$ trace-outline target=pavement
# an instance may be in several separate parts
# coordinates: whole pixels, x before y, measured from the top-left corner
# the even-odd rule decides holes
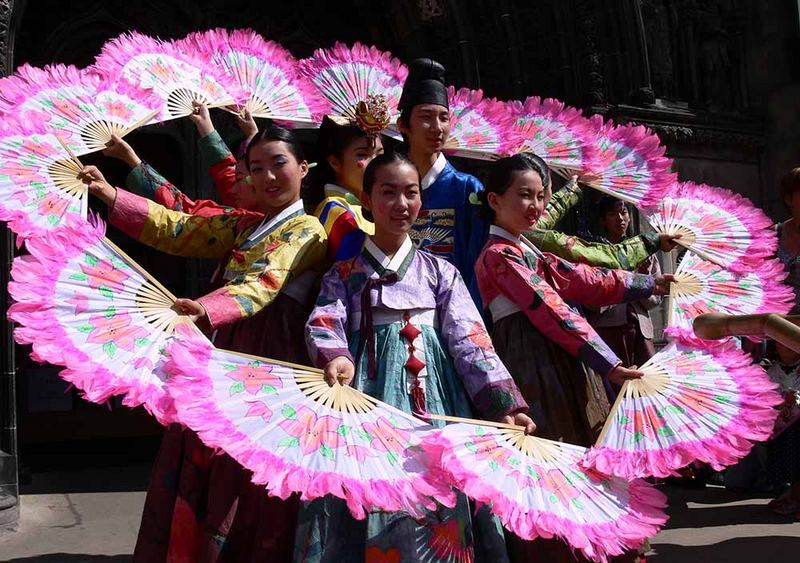
[[[23,488],[21,519],[16,531],[0,531],[0,561],[14,563],[121,563],[130,561],[138,529],[150,467],[144,463],[122,467],[109,467],[34,474],[32,484]],[[774,515],[765,508],[769,497],[745,496],[710,486],[700,490],[669,487],[664,489],[670,500],[670,520],[666,528],[650,542],[653,550],[647,557],[648,563],[682,563],[699,561],[703,563],[784,563],[798,560],[800,556],[800,523]]]

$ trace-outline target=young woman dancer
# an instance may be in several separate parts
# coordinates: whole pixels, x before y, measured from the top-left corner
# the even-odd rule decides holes
[[[365,172],[362,202],[375,218],[375,234],[367,238],[362,251],[352,259],[336,263],[323,279],[321,291],[307,328],[307,341],[313,362],[324,369],[327,381],[341,380],[406,412],[472,416],[472,407],[481,418],[519,423],[530,431],[534,428],[518,389],[494,351],[479,314],[456,268],[446,261],[416,249],[408,236],[422,204],[418,170],[402,155],[392,153],[375,157]],[[351,518],[343,502],[329,498],[311,503],[302,511],[295,560],[310,561],[372,561],[380,556],[397,561],[505,561],[505,548],[500,529],[491,522],[480,530],[481,553],[475,554],[476,525],[463,495],[454,509],[441,508],[418,521],[403,513],[373,512],[360,522]]]

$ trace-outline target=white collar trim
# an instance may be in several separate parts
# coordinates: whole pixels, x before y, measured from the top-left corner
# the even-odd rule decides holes
[[[432,166],[421,180],[421,187],[424,191],[433,184],[444,169],[447,164],[447,160],[442,152],[441,152]]]
[[[365,241],[365,248],[380,264],[387,271],[397,272],[409,254],[414,248],[413,243],[410,237],[406,235],[406,238],[400,247],[390,259],[373,241],[371,237],[367,237]]]
[[[501,237],[520,246],[522,249],[531,251],[538,256],[542,256],[541,250],[540,250],[529,240],[522,236],[516,237],[503,228],[496,225],[490,225],[490,235]]]
[[[490,235],[500,236],[498,237],[504,238],[512,242],[521,243],[521,237],[516,237],[509,232],[503,228],[496,225],[490,225]]]
[[[251,240],[255,239],[270,231],[277,224],[287,217],[296,213],[299,211],[304,211],[304,205],[302,199],[300,199],[270,218],[265,218],[262,222],[247,238]]]

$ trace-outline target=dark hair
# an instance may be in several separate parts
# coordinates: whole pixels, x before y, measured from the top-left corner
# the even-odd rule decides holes
[[[286,143],[290,153],[294,156],[298,163],[306,160],[303,147],[291,131],[283,127],[269,123],[262,127],[248,145],[245,154],[245,159],[249,170],[250,160],[250,154],[254,147],[262,143],[278,141]]]
[[[513,175],[518,172],[532,171],[537,173],[540,177],[545,191],[549,188],[551,180],[548,166],[542,158],[533,153],[525,152],[501,159],[490,164],[488,175],[485,185],[485,189],[477,194],[481,207],[481,213],[489,220],[494,220],[494,213],[488,202],[488,193],[504,194],[513,182]]]
[[[319,130],[317,146],[317,165],[309,176],[308,188],[303,197],[304,201],[308,208],[314,209],[324,198],[324,185],[337,182],[335,172],[328,162],[328,156],[335,156],[340,161],[346,148],[359,139],[369,137],[365,132],[356,125],[339,125],[327,116],[324,117]]]
[[[600,200],[598,204],[598,217],[601,219],[608,213],[622,206],[628,209],[627,204],[622,200],[610,195],[604,195]]]
[[[416,171],[419,179],[419,173],[416,167],[413,163],[404,153],[396,151],[389,151],[375,157],[368,165],[365,170],[363,180],[362,191],[367,194],[371,194],[373,186],[378,170],[386,166],[399,163],[404,163],[409,165]],[[370,221],[374,221],[372,214],[368,210],[363,209],[363,214],[366,219]]]
[[[796,192],[800,191],[800,167],[798,167],[790,170],[784,175],[781,181],[781,201],[788,212],[791,211],[790,207],[785,203],[785,199],[792,196]]]
[[[402,110],[400,114],[397,119],[397,123],[404,126],[404,127],[408,128],[410,124],[410,120],[413,109],[414,106],[407,108]]]

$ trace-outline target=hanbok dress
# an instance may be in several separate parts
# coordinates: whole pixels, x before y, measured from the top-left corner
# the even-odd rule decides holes
[[[328,239],[328,256],[334,262],[352,258],[360,252],[366,236],[374,234],[374,224],[364,217],[360,200],[355,194],[344,188],[334,184],[325,184],[324,189],[325,197],[315,210],[315,216],[319,219],[326,231]]]
[[[304,214],[301,200],[272,217],[226,212],[206,216],[190,215],[172,210],[120,189],[108,219],[127,234],[156,249],[175,255],[218,258],[229,256],[226,267],[219,277],[219,287],[197,300],[205,306],[216,346],[297,363],[309,363],[303,340],[304,325],[310,311],[309,291],[316,276],[314,268],[325,260],[325,233],[316,218]],[[268,496],[265,489],[251,483],[251,474],[228,456],[205,447],[194,433],[173,424],[166,432],[152,475],[134,557],[136,562],[179,561],[241,562],[290,561],[299,502],[293,497],[285,501]]]
[[[456,170],[447,160],[444,155],[440,154],[432,167],[421,179],[422,199],[422,207],[414,226],[409,234],[419,248],[442,258],[455,265],[477,303],[479,298],[474,279],[474,264],[488,236],[488,224],[479,213],[479,206],[471,201],[471,195],[483,191],[483,186],[479,180],[473,176]]]
[[[455,266],[426,252],[416,250],[409,238],[392,258],[388,258],[368,237],[361,253],[349,260],[336,263],[323,279],[321,291],[307,327],[307,341],[314,364],[321,367],[340,355],[352,359],[356,367],[353,387],[409,413],[426,409],[429,413],[494,419],[528,410],[511,377],[495,353],[479,313]],[[295,561],[395,561],[399,562],[472,561],[505,561],[506,553],[501,527],[484,509],[472,517],[466,497],[460,496],[454,509],[441,508],[418,521],[403,513],[372,512],[362,521],[353,520],[342,501],[328,497],[307,504],[300,514]]]
[[[653,292],[655,280],[652,276],[569,263],[551,254],[543,253],[528,243],[493,224],[489,239],[476,265],[476,274],[480,291],[492,319],[492,339],[500,357],[514,377],[531,409],[529,413],[536,423],[538,436],[586,446],[594,441],[610,409],[602,380],[621,361],[600,338],[586,320],[564,302],[599,306],[648,298]]]
[[[643,299],[652,295],[655,280],[651,276],[570,263],[551,254],[543,253],[523,238],[516,237],[494,224],[490,230],[490,237],[476,264],[477,282],[493,323],[491,335],[499,356],[509,369],[530,407],[529,414],[537,425],[536,436],[586,446],[594,442],[610,410],[609,404],[600,374],[604,376],[620,363],[619,359],[600,338],[584,318],[566,304],[565,299],[577,303],[597,306]],[[538,539],[526,542],[508,533],[509,554],[514,562],[542,560],[554,563],[584,560],[574,554],[563,541]]]

